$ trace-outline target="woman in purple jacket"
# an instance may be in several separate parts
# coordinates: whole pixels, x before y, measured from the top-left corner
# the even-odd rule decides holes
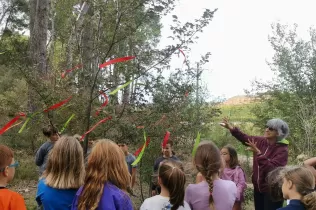
[[[268,173],[278,167],[286,165],[288,160],[288,146],[289,142],[285,139],[289,133],[289,128],[286,122],[285,122],[280,119],[272,119],[267,122],[265,131],[263,136],[249,136],[240,131],[237,127],[230,125],[227,118],[224,118],[223,122],[220,124],[224,127],[230,130],[231,134],[238,140],[248,147],[248,151],[249,150],[253,152],[253,167],[252,182],[254,186],[254,194],[255,210],[275,210],[282,207],[284,201],[273,202],[268,192],[268,187],[266,179]]]

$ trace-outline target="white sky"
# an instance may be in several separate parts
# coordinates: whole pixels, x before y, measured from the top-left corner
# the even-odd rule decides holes
[[[274,53],[268,41],[268,35],[272,33],[271,24],[275,22],[279,22],[283,24],[298,24],[298,30],[302,37],[307,37],[309,28],[315,24],[316,20],[316,0],[305,0],[301,1],[295,0],[194,0],[179,0],[178,6],[172,14],[163,18],[162,22],[164,26],[162,33],[161,46],[166,45],[171,40],[166,38],[172,34],[169,28],[172,20],[171,15],[176,14],[181,22],[193,20],[201,15],[204,8],[208,8],[212,10],[218,8],[213,20],[200,36],[199,42],[192,47],[192,51],[190,55],[192,63],[206,52],[210,51],[212,54],[210,61],[204,68],[208,70],[203,74],[203,80],[207,85],[211,95],[229,98],[236,95],[244,95],[244,89],[249,89],[252,81],[256,78],[263,80],[270,80],[273,75],[266,63],[266,60],[270,60]],[[182,67],[183,57],[175,55],[172,62],[172,67]]]

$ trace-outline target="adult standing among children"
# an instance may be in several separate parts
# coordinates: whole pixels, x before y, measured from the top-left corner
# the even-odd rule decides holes
[[[280,119],[272,119],[267,122],[265,131],[263,136],[250,136],[240,131],[237,127],[233,127],[229,122],[227,118],[224,118],[221,124],[224,127],[230,130],[231,133],[235,138],[248,147],[247,149],[253,152],[253,167],[252,182],[254,186],[254,196],[255,210],[275,210],[282,207],[284,201],[273,202],[269,193],[268,192],[268,185],[266,179],[268,173],[278,167],[285,166],[288,160],[288,141],[284,139],[288,136],[289,132],[289,128],[287,123]]]

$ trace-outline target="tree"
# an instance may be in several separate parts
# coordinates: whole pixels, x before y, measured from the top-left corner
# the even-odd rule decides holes
[[[287,26],[279,24],[272,25],[273,34],[269,39],[272,46],[275,52],[273,59],[269,64],[275,75],[275,80],[268,83],[264,83],[257,81],[254,85],[254,92],[260,93],[262,101],[253,111],[258,118],[261,125],[269,118],[278,117],[282,118],[289,123],[291,131],[290,139],[295,153],[306,153],[311,156],[315,142],[315,102],[314,95],[316,92],[316,59],[315,48],[316,34],[314,29],[310,29],[310,40],[304,40],[298,37],[296,30],[296,24],[292,29]]]

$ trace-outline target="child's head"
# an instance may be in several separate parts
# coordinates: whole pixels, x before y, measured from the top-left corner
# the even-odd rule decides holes
[[[86,171],[86,175],[82,193],[79,200],[78,207],[79,210],[88,209],[94,209],[97,207],[103,192],[104,185],[107,181],[111,183],[120,189],[126,191],[130,183],[131,179],[125,159],[125,155],[124,154],[117,144],[112,141],[108,140],[99,140],[93,147],[88,159],[88,163]]]
[[[43,128],[43,134],[53,142],[57,141],[59,137],[58,129],[55,127],[51,125],[49,125]]]
[[[283,200],[282,187],[282,182],[283,180],[282,173],[284,169],[284,167],[279,167],[270,172],[269,173],[267,177],[267,181],[269,190],[269,194],[271,195],[271,199],[275,202],[281,201]]]
[[[118,145],[121,149],[125,155],[128,154],[128,145],[127,141],[120,141],[118,144]]]
[[[9,183],[13,178],[15,174],[15,167],[19,166],[18,165],[18,164],[14,159],[14,154],[12,150],[8,147],[4,145],[0,145],[0,179],[7,183]]]
[[[228,167],[229,165],[229,168],[234,168],[239,165],[237,152],[232,146],[228,145],[225,145],[221,150],[221,155],[223,159],[223,160]]]
[[[79,142],[76,138],[68,136],[62,136],[56,143],[51,151],[50,151],[47,163],[47,167],[44,172],[43,176],[46,180],[46,184],[51,187],[59,189],[74,189],[78,188],[83,185],[84,181],[85,171],[84,161],[83,150]]]
[[[219,149],[218,148],[212,141],[203,141],[205,142],[201,142],[197,148],[196,153],[194,159],[194,163],[197,169],[204,177],[209,186],[210,195],[209,200],[211,206],[213,203],[213,195],[212,197],[213,189],[213,182],[212,177],[214,174],[218,174],[222,164],[222,161]]]
[[[164,149],[162,146],[162,152],[164,157],[170,157],[174,154],[172,149],[173,145],[173,141],[171,140],[169,140]]]
[[[304,205],[307,210],[315,210],[316,199],[315,184],[315,179],[313,174],[311,170],[305,167],[287,167],[282,173],[283,180],[282,189],[284,199],[292,199],[291,197],[294,195],[299,194],[301,197],[301,201]]]
[[[177,210],[179,207],[184,205],[184,197],[186,177],[184,172],[181,163],[173,160],[165,160],[167,161],[163,161],[159,168],[158,173],[158,182],[160,186],[165,188],[169,191],[170,195],[170,202],[172,206],[171,210]]]

